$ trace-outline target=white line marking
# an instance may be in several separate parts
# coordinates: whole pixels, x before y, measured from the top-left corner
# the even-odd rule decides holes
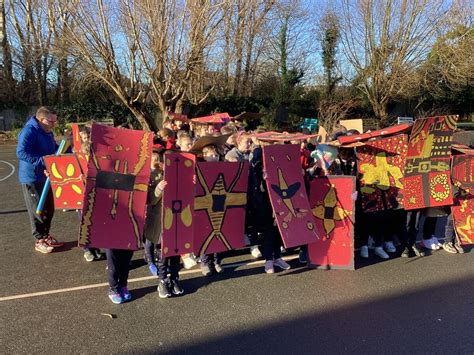
[[[94,284],[54,290],[37,292],[3,297],[0,298],[0,302],[42,296],[60,293],[70,292],[102,287],[108,286],[108,283],[97,283],[99,284]],[[223,268],[230,268],[244,266],[252,266],[257,265],[264,264],[265,260],[256,260],[258,261],[235,263],[231,264],[223,265]],[[140,282],[150,280],[157,280],[157,276],[148,276],[144,277],[141,277],[128,280],[128,283]],[[193,270],[185,270],[179,273],[183,275],[198,273],[202,272],[198,268]],[[287,256],[282,258],[287,261],[296,259],[299,256]]]
[[[5,180],[7,179],[14,174],[15,170],[15,166],[8,162],[3,160],[0,160],[0,162],[2,162],[8,165],[12,170],[10,174],[5,177],[1,178],[0,181],[0,182]]]

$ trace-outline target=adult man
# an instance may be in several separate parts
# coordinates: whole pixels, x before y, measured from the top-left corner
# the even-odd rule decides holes
[[[41,216],[35,213],[46,181],[45,171],[44,156],[54,154],[57,147],[52,130],[57,121],[57,115],[53,110],[47,107],[41,107],[36,111],[36,115],[29,119],[19,135],[16,153],[19,160],[19,181],[22,185],[22,189],[32,228],[32,234],[36,241],[35,246],[35,250],[42,253],[48,253],[52,252],[54,248],[62,246],[63,244],[54,239],[49,233],[52,219],[54,212],[54,202],[52,192],[53,191],[49,190]]]

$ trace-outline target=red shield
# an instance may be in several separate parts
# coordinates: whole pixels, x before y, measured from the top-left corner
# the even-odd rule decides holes
[[[247,199],[248,171],[248,162],[241,163],[229,162],[201,162],[196,165],[196,173],[197,177],[196,192],[194,203],[194,249],[196,255],[201,255],[241,248],[245,246],[244,238],[245,214]]]
[[[293,247],[311,243],[316,241],[318,237],[315,228],[315,219],[311,212],[310,206],[303,181],[302,169],[300,159],[300,149],[299,145],[271,145],[263,147],[263,155],[264,167],[267,177],[266,181],[270,199],[276,219],[285,247]]]
[[[72,123],[71,125],[72,135],[72,139],[73,147],[72,147],[74,152],[80,152],[81,150],[81,138],[79,133],[80,131],[79,127],[77,123]]]
[[[464,190],[471,191],[474,187],[474,155],[468,154],[461,154],[453,157],[451,174],[452,173],[451,177],[454,185]],[[474,152],[474,149],[469,151]]]
[[[461,190],[460,190],[459,194],[454,198],[454,203],[451,207],[453,217],[454,225],[455,232],[458,237],[462,245],[474,244],[474,195]]]
[[[80,163],[75,154],[64,154],[66,155],[50,156],[44,157],[46,168],[50,176],[51,187],[53,192],[55,207],[57,209],[82,209],[84,190],[84,177]]]
[[[194,192],[195,186],[193,180],[195,169],[195,155],[188,153],[166,153],[165,158],[164,179],[168,183],[163,195],[163,212],[162,253],[163,257],[168,257],[193,252],[193,226],[194,200]]]
[[[441,116],[415,120],[408,147],[404,178],[404,193],[403,200],[404,208],[408,210],[429,207],[451,205],[453,201],[452,194],[452,189],[450,183],[450,168],[451,146],[453,131],[456,126],[457,116]]]
[[[80,228],[79,245],[100,248],[127,249],[137,250],[141,245],[145,216],[148,182],[149,184],[152,137],[152,133],[148,132],[114,128],[93,123],[91,133],[92,149],[88,164],[88,171],[84,204]]]
[[[402,181],[406,156],[408,139],[407,135],[397,135],[368,142],[363,146],[356,147],[358,162],[358,170],[361,175],[360,181],[362,197],[362,209],[366,212],[372,212],[401,207],[402,201]]]
[[[355,191],[355,177],[347,176],[328,176],[314,179],[311,183],[310,196],[310,204],[313,214],[316,218],[316,229],[320,236],[319,240],[308,245],[309,264],[327,269],[354,269],[354,244],[353,240],[354,210],[354,203],[352,196]]]
[[[356,142],[368,140],[368,139],[377,137],[388,136],[401,133],[406,131],[410,129],[411,125],[406,123],[402,123],[397,125],[378,130],[357,135],[344,136],[338,137],[339,143],[343,145],[355,143]]]

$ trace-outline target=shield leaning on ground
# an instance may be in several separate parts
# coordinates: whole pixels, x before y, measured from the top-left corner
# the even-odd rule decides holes
[[[147,191],[150,175],[151,151],[153,134],[149,132],[115,128],[93,123],[91,133],[91,155],[88,162],[88,170],[79,237],[79,245],[100,248],[123,249],[135,250],[141,247],[145,216]]]
[[[204,255],[234,249],[239,249],[245,246],[244,234],[247,197],[248,174],[249,168],[248,162],[198,162],[196,166],[196,187],[194,203],[194,219],[193,223],[194,233],[194,251],[196,255]]]
[[[266,181],[270,199],[277,224],[285,246],[287,248],[308,244],[317,241],[318,236],[315,229],[315,219],[311,212],[309,201],[305,190],[300,159],[300,150],[299,145],[288,145],[271,145],[263,147],[263,154],[264,168],[267,175]]]
[[[318,268],[331,269],[354,269],[354,240],[353,236],[354,228],[354,201],[352,197],[355,191],[355,177],[349,176],[327,176],[317,178],[311,181],[310,190],[310,204],[312,212],[316,219],[315,227],[320,237],[317,241],[308,245],[308,254],[309,264]]]
[[[176,153],[165,153],[164,180],[168,183],[163,194],[163,214],[162,255],[165,257],[180,255],[193,252],[193,225],[194,203],[195,187],[194,183],[195,165],[195,155],[190,153]]]

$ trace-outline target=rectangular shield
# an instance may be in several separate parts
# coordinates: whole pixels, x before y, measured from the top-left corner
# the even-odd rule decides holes
[[[117,128],[97,124],[93,124],[91,132],[91,155],[88,162],[88,168],[79,237],[79,245],[88,247],[135,250],[141,247],[146,207],[147,190],[150,176],[151,152],[153,134],[148,132]]]
[[[194,232],[194,251],[196,255],[202,255],[242,248],[245,246],[244,234],[248,179],[248,162],[198,162],[196,166],[196,186],[194,204],[194,218],[193,222]]]
[[[456,234],[459,239],[460,243],[464,245],[474,244],[474,195],[465,191],[460,190],[454,198],[454,204],[451,206],[451,210],[454,223],[454,229]]]
[[[354,240],[353,236],[354,226],[354,201],[352,197],[355,191],[355,177],[349,176],[327,176],[317,178],[311,181],[310,192],[310,204],[312,212],[316,219],[316,227],[319,237],[317,241],[308,245],[308,254],[309,264],[318,268],[331,269],[354,269]]]
[[[299,145],[276,144],[263,147],[263,154],[264,168],[267,176],[266,181],[270,199],[273,209],[276,221],[285,247],[289,248],[311,243],[316,241],[318,237],[315,228],[315,219],[311,212],[310,206],[303,179],[302,169],[300,159],[300,149]]]
[[[364,212],[372,212],[398,208],[402,207],[403,198],[402,196],[403,186],[402,181],[404,170],[407,150],[408,136],[404,134],[367,142],[362,146],[356,147],[358,163],[358,171],[360,175],[360,185],[362,208]]]
[[[458,116],[442,116],[425,118],[416,120],[413,126],[408,146],[404,178],[403,182],[404,188],[403,203],[406,210],[440,206],[451,205],[453,201],[451,183],[450,163],[452,138]]]
[[[44,157],[45,166],[50,176],[51,188],[53,192],[55,207],[55,209],[82,209],[85,186],[84,181],[84,177],[79,160],[75,154],[65,154],[56,156],[53,155]]]
[[[194,183],[195,165],[195,155],[190,153],[178,152],[165,154],[164,180],[168,183],[163,195],[163,208],[162,255],[165,257],[180,255],[193,252],[193,225],[194,203],[195,187]]]

